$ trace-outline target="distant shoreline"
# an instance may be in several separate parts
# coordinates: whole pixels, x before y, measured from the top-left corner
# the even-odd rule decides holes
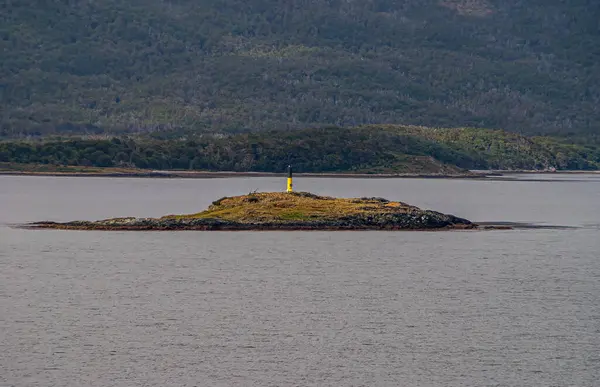
[[[54,171],[0,170],[0,176],[36,176],[59,177],[100,177],[123,178],[175,178],[198,179],[223,178],[250,177],[283,177],[286,173],[262,172],[205,171],[149,170],[134,170],[107,168],[91,168],[87,171]],[[556,171],[510,170],[478,170],[465,173],[452,174],[420,173],[400,173],[396,174],[386,173],[353,173],[335,172],[313,173],[296,173],[295,176],[299,177],[322,178],[356,178],[379,179],[408,178],[435,179],[482,179],[498,177],[508,174],[512,175],[517,174],[545,174],[549,175],[562,174],[570,174],[574,175],[585,174],[600,174],[600,171]]]
[[[198,179],[221,178],[254,177],[282,177],[287,175],[283,173],[255,172],[209,172],[205,171],[191,172],[170,171],[152,172],[37,172],[15,171],[0,171],[0,175],[11,176],[38,176],[61,177],[104,177],[127,178],[175,178]],[[491,174],[431,174],[374,174],[352,173],[295,173],[294,176],[299,177],[324,178],[374,178],[378,179],[389,178],[441,178],[446,179],[455,178],[459,179],[468,178],[474,179],[494,176]]]

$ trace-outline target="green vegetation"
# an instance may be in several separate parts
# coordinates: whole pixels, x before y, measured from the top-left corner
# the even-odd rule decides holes
[[[0,163],[43,164],[61,166],[225,171],[283,172],[290,163],[299,172],[429,173],[456,173],[466,169],[527,169],[594,170],[600,168],[600,147],[593,145],[569,144],[547,137],[526,137],[509,132],[466,128],[445,129],[404,126],[381,125],[352,128],[317,128],[289,131],[266,131],[225,136],[206,135],[181,139],[160,139],[149,137],[97,139],[68,139],[64,140],[0,142]]]
[[[116,175],[136,175],[145,172],[146,174],[150,171],[140,171],[139,169],[123,168],[117,168],[95,167],[72,165],[50,164],[26,164],[18,163],[0,162],[0,171],[4,172],[25,173],[29,173],[37,175],[50,174],[86,174],[95,175],[100,174],[107,175],[111,174]]]
[[[352,216],[361,216],[403,213],[408,213],[419,208],[400,202],[393,202],[380,198],[347,199],[318,196],[310,193],[302,192],[283,193],[271,192],[269,193],[252,193],[247,195],[232,197],[225,197],[214,203],[205,211],[196,214],[167,216],[160,219],[217,219],[244,223],[251,222],[281,222],[301,220],[312,221],[337,219]]]
[[[241,132],[276,129],[280,130],[332,125],[349,127],[363,124],[400,123],[432,126],[500,128],[530,134],[594,134],[600,127],[600,37],[598,30],[600,9],[594,0],[383,0],[360,1],[324,0],[147,0],[115,1],[8,0],[0,3],[0,137],[12,138],[30,135],[174,131],[179,133],[200,132]],[[91,163],[110,164],[111,153],[108,157],[85,155]],[[172,167],[182,167],[188,162],[170,162]],[[74,154],[54,157],[73,160]]]

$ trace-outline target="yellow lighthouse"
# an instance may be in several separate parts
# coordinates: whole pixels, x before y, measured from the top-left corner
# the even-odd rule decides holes
[[[287,192],[292,192],[293,190],[292,170],[292,166],[290,164],[288,167],[287,187]]]

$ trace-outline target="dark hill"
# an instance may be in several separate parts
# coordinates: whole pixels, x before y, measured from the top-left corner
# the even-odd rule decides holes
[[[298,0],[93,0],[8,0],[0,3],[0,136],[15,136],[26,133],[179,130],[237,131],[296,128],[326,124],[346,126],[368,123],[401,123],[434,126],[494,127],[531,134],[550,133],[597,133],[600,126],[600,4],[595,0]]]

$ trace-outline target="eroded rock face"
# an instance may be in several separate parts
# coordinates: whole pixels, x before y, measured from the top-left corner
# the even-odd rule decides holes
[[[77,221],[64,223],[46,222],[33,223],[27,227],[36,228],[87,230],[167,230],[171,231],[180,230],[316,230],[416,230],[439,229],[464,229],[475,228],[474,224],[465,219],[432,211],[415,211],[410,213],[400,214],[362,215],[349,216],[331,220],[259,222],[236,222],[207,218],[162,218],[158,219],[150,218],[122,218],[97,221]]]

